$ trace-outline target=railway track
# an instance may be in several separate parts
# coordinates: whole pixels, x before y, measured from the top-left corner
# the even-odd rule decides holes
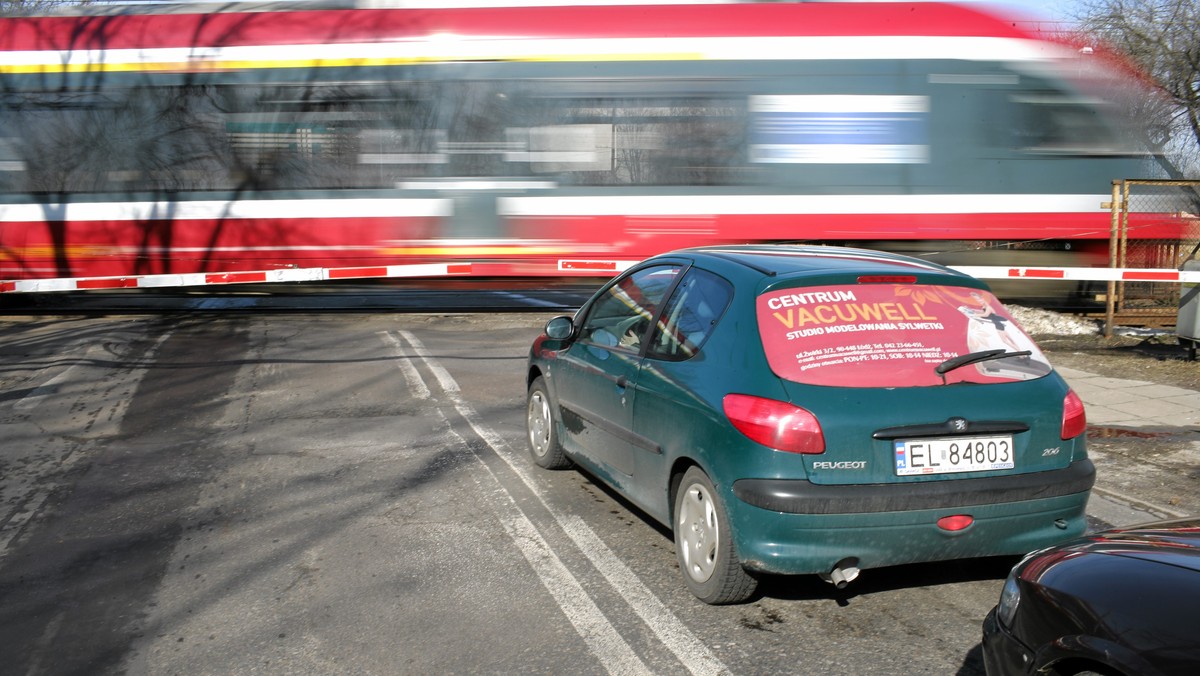
[[[605,279],[575,279],[568,282],[529,280],[395,281],[305,284],[245,285],[218,287],[61,292],[0,295],[0,315],[47,314],[131,314],[181,312],[363,312],[574,312]],[[1106,316],[1104,303],[1074,295],[1065,297],[1016,295],[997,291],[1002,302],[1073,315],[1103,322]],[[1177,313],[1175,307],[1133,308],[1125,308],[1114,315],[1115,326],[1170,328],[1176,325]]]
[[[569,312],[580,306],[599,285],[598,281],[592,284],[578,283],[532,288],[506,288],[468,287],[457,284],[347,284],[228,287],[217,292],[211,289],[129,290],[32,294],[16,294],[0,297],[0,314],[128,314],[186,312],[355,312],[366,313],[389,312]]]

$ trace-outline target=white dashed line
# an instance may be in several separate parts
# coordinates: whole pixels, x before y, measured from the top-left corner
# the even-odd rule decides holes
[[[408,358],[402,358],[395,363],[403,375],[410,391],[416,399],[428,399],[432,396],[430,391],[413,364]],[[379,334],[387,343],[395,348],[401,357],[408,357],[406,345],[397,337],[385,331],[380,331]]]
[[[704,676],[730,673],[727,668],[618,557],[580,517],[561,514],[550,506],[537,483],[501,436],[480,422],[474,409],[461,397],[457,384],[446,370],[431,357],[418,338],[410,332],[402,330],[398,333],[414,350],[433,374],[449,397],[458,412],[474,431],[510,468],[536,497],[576,546],[659,639],[691,673]],[[560,573],[556,568],[562,564],[537,531],[531,520],[523,514],[517,522],[505,522],[506,528],[549,589],[555,593],[546,576],[566,574],[577,586],[578,582],[564,567]],[[569,617],[581,611],[580,605],[596,607],[592,599],[562,598],[555,596],[561,607],[564,602],[572,603],[570,609],[563,607]],[[595,629],[589,614],[575,628],[588,641],[589,633]],[[538,568],[538,562],[547,554],[554,557],[545,570]],[[531,531],[512,525],[519,522],[525,524]],[[606,640],[602,644],[605,651],[613,649]],[[629,644],[620,639],[627,649]]]

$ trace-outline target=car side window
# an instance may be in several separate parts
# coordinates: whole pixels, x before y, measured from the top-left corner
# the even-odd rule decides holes
[[[731,284],[715,274],[694,267],[685,276],[668,302],[661,319],[651,339],[648,356],[666,360],[681,361],[691,358],[698,352],[730,302],[733,293]]]
[[[622,279],[610,287],[591,307],[580,331],[581,340],[609,347],[617,347],[638,351],[661,302],[682,268],[677,265],[666,265],[642,269]]]

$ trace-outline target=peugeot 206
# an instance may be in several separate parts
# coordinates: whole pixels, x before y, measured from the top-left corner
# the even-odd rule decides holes
[[[545,469],[578,465],[672,530],[684,582],[699,599],[713,604],[741,602],[753,595],[760,574],[817,574],[842,587],[865,569],[917,562],[1025,553],[1084,533],[1086,505],[1096,471],[1086,455],[1084,405],[982,281],[920,259],[856,249],[763,245],[685,249],[642,261],[605,285],[573,315],[553,318],[531,347],[527,377],[528,440],[533,460]]]

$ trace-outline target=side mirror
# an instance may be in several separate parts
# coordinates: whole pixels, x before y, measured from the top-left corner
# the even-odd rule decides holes
[[[549,338],[557,340],[566,340],[571,338],[574,333],[574,325],[571,317],[567,316],[559,316],[553,318],[547,322],[544,331]]]

